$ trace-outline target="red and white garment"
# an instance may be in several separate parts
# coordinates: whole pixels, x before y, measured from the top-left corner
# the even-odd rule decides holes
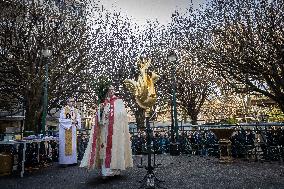
[[[101,124],[102,125],[98,126],[98,115],[96,118],[96,123],[94,127],[92,127],[91,135],[89,141],[84,157],[81,163],[80,167],[87,167],[90,169],[97,168],[101,168],[101,172],[103,176],[112,176],[120,173],[121,170],[124,170],[129,167],[133,167],[133,161],[132,156],[127,114],[123,101],[117,97],[113,96],[113,97],[105,100],[103,110]]]

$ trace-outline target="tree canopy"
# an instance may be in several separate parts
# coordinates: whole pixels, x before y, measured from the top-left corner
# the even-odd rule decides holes
[[[122,84],[125,79],[138,77],[138,68],[136,64],[137,58],[142,57],[151,58],[152,62],[150,69],[159,75],[160,79],[157,83],[158,101],[154,109],[162,112],[171,103],[172,95],[172,87],[175,85],[179,109],[184,110],[195,124],[202,109],[206,106],[224,89],[229,87],[236,92],[260,93],[274,100],[284,112],[284,46],[283,1],[243,0],[245,1],[209,1],[202,7],[196,10],[191,6],[185,14],[173,11],[172,20],[168,25],[162,25],[157,21],[148,21],[146,25],[140,26],[118,12],[110,12],[94,3],[84,1],[80,4],[57,4],[43,3],[45,4],[1,2],[0,39],[0,109],[10,110],[21,104],[26,108],[26,130],[37,130],[43,107],[44,82],[47,75],[48,87],[49,110],[55,108],[59,109],[68,97],[73,96],[85,103],[94,104],[103,98],[106,86],[112,84],[125,101],[127,106],[135,117],[140,128],[144,125],[144,116],[143,109],[139,108],[133,97]],[[178,58],[175,67],[166,59],[170,51],[175,51]],[[52,56],[45,58],[41,51],[48,48],[52,50]],[[244,86],[240,92],[239,84]],[[220,98],[229,99],[220,94]],[[171,74],[174,67],[174,76]]]

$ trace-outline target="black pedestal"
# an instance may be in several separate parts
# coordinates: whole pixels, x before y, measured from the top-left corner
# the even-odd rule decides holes
[[[170,155],[175,156],[181,155],[180,154],[180,146],[179,145],[181,144],[177,143],[170,143],[170,149],[169,147],[170,153]]]
[[[155,165],[153,165],[152,167],[151,158],[152,150],[151,146],[152,140],[152,131],[150,127],[149,119],[149,115],[147,113],[145,114],[146,120],[146,131],[147,147],[147,151],[148,163],[146,167],[147,173],[141,181],[138,181],[143,184],[138,188],[144,188],[151,189],[160,188],[167,189],[159,185],[160,182],[164,182],[164,181],[157,179],[157,178],[154,173]],[[154,163],[155,164],[155,160]],[[154,157],[155,159],[155,156]]]

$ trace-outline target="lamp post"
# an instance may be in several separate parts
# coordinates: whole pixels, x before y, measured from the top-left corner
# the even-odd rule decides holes
[[[171,135],[170,154],[173,155],[179,155],[178,136],[179,136],[178,129],[177,111],[176,104],[176,84],[175,69],[175,65],[177,61],[177,56],[175,52],[173,51],[169,53],[167,57],[168,61],[171,62],[171,68],[172,86],[172,90],[171,109]]]
[[[282,56],[282,60],[284,64],[284,44],[282,44],[281,48]]]
[[[49,58],[52,54],[51,50],[50,50],[46,48],[42,50],[42,56],[47,60],[43,61],[45,62],[45,74],[44,87],[43,104],[43,109],[42,120],[42,124],[41,133],[45,135],[46,118],[47,114],[48,97],[48,68]]]

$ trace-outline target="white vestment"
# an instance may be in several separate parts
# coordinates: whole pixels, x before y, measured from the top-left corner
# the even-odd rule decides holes
[[[60,114],[59,123],[59,164],[73,164],[77,163],[77,128],[80,129],[81,127],[81,119],[80,115],[76,109],[76,112],[74,107],[71,107],[70,110],[71,114],[74,113],[76,113],[75,120],[76,118],[77,124],[72,122],[71,118],[66,118],[65,112],[65,108],[62,109]],[[72,154],[68,155],[66,155],[65,150],[65,142],[66,144],[65,137],[65,132],[67,129],[71,129],[72,131]]]
[[[83,159],[81,160],[80,167],[85,167],[89,169],[90,170],[95,168],[97,166],[95,161],[97,160],[93,159],[93,163],[91,159],[94,158],[95,158],[95,153],[99,153],[94,151],[99,150],[99,147],[97,147],[101,144],[95,144],[95,146],[92,146],[99,140],[97,139],[96,138],[94,142],[94,139],[98,133],[99,132],[94,130],[97,129],[98,129],[97,121],[96,119],[98,118],[96,114],[95,117],[92,118],[92,122],[91,123],[92,125],[89,137],[89,139],[87,147],[84,153]]]
[[[122,100],[115,97],[105,100],[104,107],[102,117],[102,125],[95,125],[92,129],[90,139],[82,161],[80,167],[97,168],[101,169],[102,176],[111,176],[119,174],[121,170],[124,170],[129,167],[133,167],[133,163],[128,122],[127,112],[125,108],[124,104]],[[92,136],[96,134],[98,136]],[[111,105],[113,106],[111,109]]]

